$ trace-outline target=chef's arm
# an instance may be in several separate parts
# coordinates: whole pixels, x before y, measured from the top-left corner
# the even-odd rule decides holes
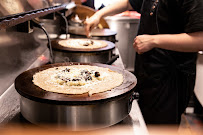
[[[197,52],[201,50],[203,50],[203,31],[199,31],[199,32],[188,33],[174,34],[167,34],[149,35],[141,35],[136,37],[133,45],[136,51],[140,54],[150,50],[153,48],[160,48],[174,51],[185,52]]]
[[[133,9],[130,4],[129,1],[130,0],[119,0],[115,1],[115,3],[108,6],[102,9],[95,13],[95,16],[96,14],[99,18],[111,15],[114,15],[122,12],[127,10],[131,10]]]
[[[106,16],[113,15],[119,13],[120,13],[127,10],[131,10],[132,8],[129,2],[129,0],[118,0],[114,3],[116,4],[112,4],[106,7],[105,7],[98,11],[92,16],[87,20],[85,22],[85,26],[86,34],[89,35],[89,33],[92,29],[98,25],[101,18]]]

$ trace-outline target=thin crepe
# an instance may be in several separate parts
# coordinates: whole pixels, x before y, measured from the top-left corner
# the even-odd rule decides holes
[[[44,90],[54,92],[68,94],[80,94],[87,93],[90,95],[97,93],[104,92],[112,89],[122,84],[123,80],[123,75],[117,72],[113,71],[108,68],[98,67],[99,66],[81,65],[72,65],[70,66],[63,66],[50,68],[36,73],[33,76],[33,83],[38,86]],[[91,70],[96,71],[100,73],[100,77],[99,78],[95,77],[91,80],[85,81],[83,79],[83,85],[85,82],[85,85],[79,86],[70,86],[69,84],[70,82],[65,83],[61,84],[57,81],[56,77],[59,72],[61,73],[61,71],[67,69],[65,68],[70,69],[70,73],[71,73],[75,74],[73,76],[77,75],[76,73],[78,69],[78,71],[87,70]],[[69,73],[65,74],[64,72],[65,75],[63,76],[68,76]]]

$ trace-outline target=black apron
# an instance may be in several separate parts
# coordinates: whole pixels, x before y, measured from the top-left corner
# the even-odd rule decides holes
[[[144,118],[146,123],[169,124],[178,124],[181,119],[181,115],[184,111],[188,103],[194,86],[195,80],[196,59],[197,57],[196,53],[187,53],[177,52],[156,48],[142,54],[136,54],[135,67],[135,74],[138,80],[138,85],[137,83],[136,90],[140,93],[140,97],[138,102]],[[139,35],[146,34],[155,35],[153,34],[175,33],[173,34],[179,33],[182,29],[178,26],[182,24],[175,23],[175,21],[169,19],[178,19],[180,18],[176,12],[174,11],[168,12],[163,5],[167,5],[167,8],[171,6],[168,4],[176,4],[172,2],[167,4],[159,3],[164,1],[164,0],[160,0],[157,4],[155,0],[143,0],[143,3],[141,11],[141,18],[140,27],[138,33]],[[174,28],[172,29],[166,27],[167,25]],[[168,1],[174,1],[172,0],[165,0],[165,2]],[[155,8],[151,7],[155,6]],[[173,16],[177,15],[176,17]]]

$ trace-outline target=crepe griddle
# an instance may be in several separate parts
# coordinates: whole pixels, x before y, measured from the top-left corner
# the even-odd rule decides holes
[[[51,42],[53,49],[61,51],[65,51],[65,52],[69,51],[74,52],[84,52],[82,53],[89,52],[101,52],[105,51],[112,50],[115,48],[115,44],[109,41],[99,40],[107,43],[107,46],[102,48],[87,49],[83,48],[85,49],[75,48],[66,47],[59,45],[59,41],[63,41],[60,39],[56,39],[58,40],[54,40]],[[64,39],[67,40],[69,39]]]
[[[118,34],[117,33],[109,29],[93,29],[91,32],[91,36],[105,37],[110,36]],[[74,27],[70,26],[68,30],[69,33],[72,34],[84,36],[86,36],[86,32],[84,28],[82,27]]]
[[[136,78],[133,74],[128,71],[121,69],[117,67],[103,64],[89,63],[80,63],[74,62],[76,63],[61,63],[46,65],[39,67],[31,69],[20,74],[15,80],[15,87],[18,93],[22,96],[29,99],[41,102],[45,102],[57,104],[79,104],[97,102],[103,100],[110,100],[116,98],[126,93],[131,93],[137,82]],[[32,79],[33,81],[33,75],[38,72],[49,68],[61,66],[69,66],[72,65],[89,65],[103,67],[108,68],[112,70],[123,74],[124,78],[124,82],[119,86],[108,91],[100,93],[92,94],[94,95],[89,96],[88,93],[77,95],[65,94],[46,91],[37,86],[33,84]]]

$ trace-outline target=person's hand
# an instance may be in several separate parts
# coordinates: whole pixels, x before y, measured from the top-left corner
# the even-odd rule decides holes
[[[101,17],[95,13],[95,14],[85,21],[84,24],[87,38],[88,37],[90,37],[90,31],[99,24],[100,20]]]
[[[139,35],[141,36],[137,36],[134,40],[133,46],[135,50],[138,54],[141,54],[150,50],[154,48],[155,47],[154,36],[155,35]]]

